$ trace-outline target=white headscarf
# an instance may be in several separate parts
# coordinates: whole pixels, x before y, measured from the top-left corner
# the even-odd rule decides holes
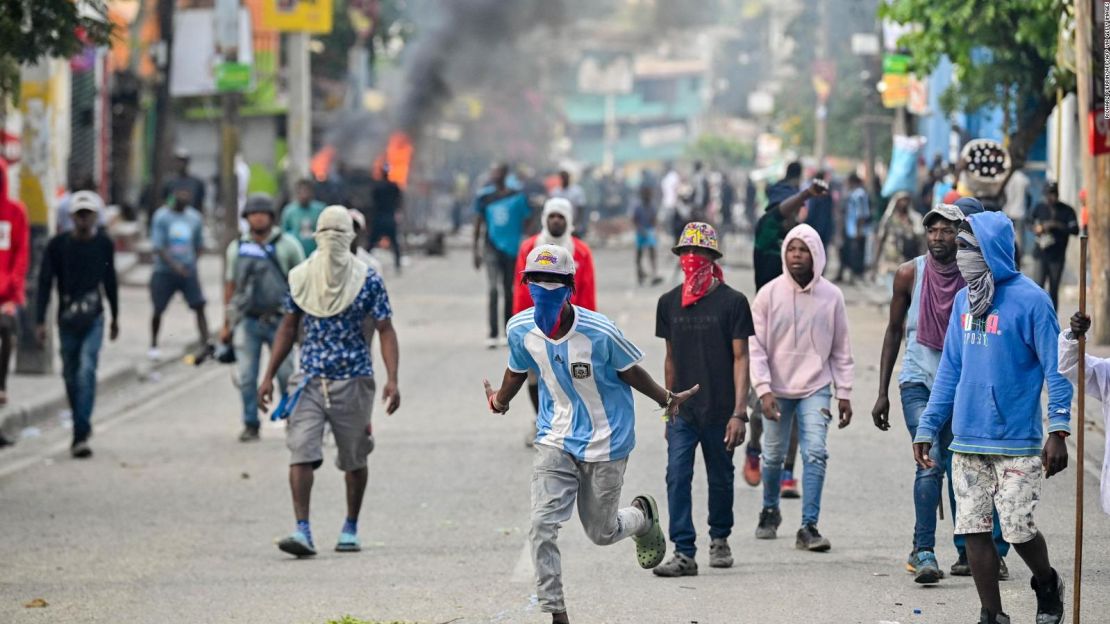
[[[573,254],[575,250],[572,234],[573,228],[574,207],[569,200],[559,197],[547,199],[543,209],[541,219],[543,228],[539,236],[539,244],[549,244],[561,247]],[[558,237],[553,236],[548,228],[548,217],[553,214],[561,215],[566,220],[567,226],[566,230],[562,236]]]
[[[968,286],[969,310],[973,317],[978,318],[982,317],[990,311],[995,293],[994,277],[978,244],[977,239],[973,232],[962,230],[958,234],[958,238],[963,240],[969,248],[957,251],[956,258],[958,268]]]
[[[325,318],[339,315],[351,305],[364,285],[369,267],[350,252],[350,245],[354,238],[353,221],[345,207],[332,205],[326,208],[319,217],[314,238],[318,247],[307,260],[290,271],[289,283],[293,300],[305,312],[316,317]]]

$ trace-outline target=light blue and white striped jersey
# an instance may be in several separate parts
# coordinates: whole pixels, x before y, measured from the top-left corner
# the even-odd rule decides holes
[[[568,334],[559,340],[551,340],[535,325],[531,308],[516,315],[509,322],[507,331],[510,353],[508,367],[515,372],[536,371],[540,378],[540,409],[537,418],[537,435],[535,443],[565,450],[580,461],[593,462],[618,460],[628,456],[635,445],[633,390],[616,375],[641,362],[642,352],[605,316],[574,306],[575,320]]]

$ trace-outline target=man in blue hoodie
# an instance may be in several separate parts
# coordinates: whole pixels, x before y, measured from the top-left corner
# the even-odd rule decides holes
[[[1009,624],[1010,619],[1002,610],[998,581],[999,561],[991,536],[993,508],[997,508],[1004,538],[1011,543],[1033,573],[1031,584],[1037,599],[1037,624],[1057,624],[1063,620],[1063,581],[1050,565],[1046,542],[1034,523],[1033,513],[1040,495],[1042,469],[1048,478],[1067,468],[1068,455],[1064,439],[1070,432],[1071,386],[1057,369],[1058,320],[1051,300],[1034,282],[1014,269],[1014,228],[1004,213],[977,213],[959,225],[956,263],[968,286],[957,293],[928,407],[922,416],[914,440],[915,461],[925,469],[934,466],[928,455],[940,429],[951,419],[953,438],[950,448],[956,500],[956,533],[965,535],[969,561],[981,603],[980,624]],[[1046,380],[1049,392],[1049,436],[1044,444],[1040,398]]]

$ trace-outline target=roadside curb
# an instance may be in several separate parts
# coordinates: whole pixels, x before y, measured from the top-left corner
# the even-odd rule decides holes
[[[20,440],[21,434],[26,428],[42,425],[56,419],[60,412],[69,409],[68,401],[60,375],[56,374],[61,388],[55,392],[45,393],[35,400],[18,404],[11,404],[0,410],[0,437],[10,444],[16,444]],[[105,372],[98,374],[96,391],[98,395],[103,395],[135,385],[144,383],[151,374],[179,361],[189,352],[184,348],[179,352],[174,352],[173,356],[153,364],[129,362],[110,365]]]

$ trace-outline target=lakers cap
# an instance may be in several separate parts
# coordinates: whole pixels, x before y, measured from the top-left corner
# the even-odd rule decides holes
[[[554,245],[541,245],[529,252],[523,274],[542,273],[565,276],[575,274],[576,268],[574,261],[570,253],[562,247]]]

